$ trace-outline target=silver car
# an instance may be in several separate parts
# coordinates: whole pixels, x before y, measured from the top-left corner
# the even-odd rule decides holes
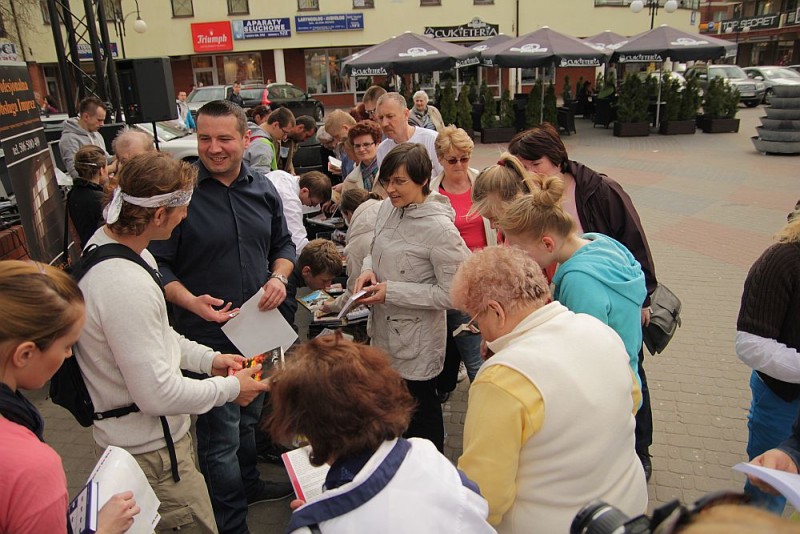
[[[759,67],[747,67],[743,69],[749,78],[757,81],[761,81],[765,84],[766,88],[764,96],[764,103],[769,104],[774,93],[772,88],[777,85],[784,86],[800,86],[800,73],[790,68],[779,66],[761,66]]]
[[[192,133],[181,127],[178,121],[175,120],[171,121],[166,121],[156,122],[156,130],[158,134],[158,146],[160,151],[170,154],[174,159],[186,161],[192,163],[198,159],[198,153],[197,138],[196,134]],[[153,137],[153,124],[145,123],[135,125],[136,128],[146,132]]]

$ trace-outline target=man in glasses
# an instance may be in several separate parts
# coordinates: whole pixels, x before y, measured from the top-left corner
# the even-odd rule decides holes
[[[265,174],[278,169],[278,156],[280,148],[280,143],[287,139],[296,125],[294,116],[288,108],[280,107],[267,115],[263,122],[257,124],[255,128],[251,127],[250,134],[250,142],[244,154],[244,161],[249,167]],[[253,114],[255,119],[265,116],[258,113],[258,106]]]
[[[425,147],[431,160],[432,166],[431,179],[442,173],[443,169],[436,154],[434,145],[438,135],[436,131],[409,125],[409,111],[405,98],[397,92],[383,94],[378,100],[374,120],[379,123],[386,137],[379,146],[377,154],[379,167],[383,159],[395,146],[405,143],[419,143]]]

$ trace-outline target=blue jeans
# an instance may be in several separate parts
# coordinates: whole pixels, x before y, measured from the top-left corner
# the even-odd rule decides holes
[[[800,406],[800,398],[788,403],[772,392],[754,370],[751,375],[750,384],[752,399],[748,419],[749,434],[747,449],[748,458],[752,459],[768,450],[776,447],[782,442],[791,436],[793,423],[797,417]],[[783,512],[786,502],[784,497],[771,495],[760,490],[747,481],[744,490],[752,499],[753,503],[779,515]]]
[[[198,463],[206,481],[216,521],[220,534],[240,534],[249,532],[246,521],[248,508],[248,496],[256,496],[260,492],[262,483],[258,472],[254,429],[260,418],[263,402],[263,393],[245,408],[232,403],[214,408],[205,414],[198,416],[196,427],[198,447]]]
[[[457,379],[460,363],[464,362],[470,382],[473,381],[483,361],[480,355],[481,336],[477,334],[463,334],[457,337],[452,337],[452,332],[461,325],[469,322],[470,317],[457,310],[447,310],[447,334],[445,358],[443,369],[435,381],[439,393],[453,392],[457,385]]]

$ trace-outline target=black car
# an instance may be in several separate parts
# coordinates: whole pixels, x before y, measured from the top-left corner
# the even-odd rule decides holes
[[[259,105],[264,105],[274,110],[280,107],[286,107],[297,117],[303,115],[311,116],[316,122],[322,122],[324,115],[324,107],[321,102],[311,97],[295,85],[288,83],[272,83],[270,84],[248,84],[242,86],[240,94],[244,100],[244,106],[250,108]]]

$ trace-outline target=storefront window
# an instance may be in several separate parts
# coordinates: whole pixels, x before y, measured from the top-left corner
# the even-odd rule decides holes
[[[235,81],[246,82],[262,82],[263,78],[261,60],[261,55],[257,53],[251,54],[243,54],[229,55],[218,57],[217,62],[217,67],[222,70],[220,77],[220,83],[231,84]]]
[[[322,49],[306,50],[305,55],[306,85],[309,92],[320,94],[331,93],[348,93],[352,91],[351,82],[351,77],[341,72],[341,63],[344,58],[359,50],[359,48],[332,48],[330,49]]]

